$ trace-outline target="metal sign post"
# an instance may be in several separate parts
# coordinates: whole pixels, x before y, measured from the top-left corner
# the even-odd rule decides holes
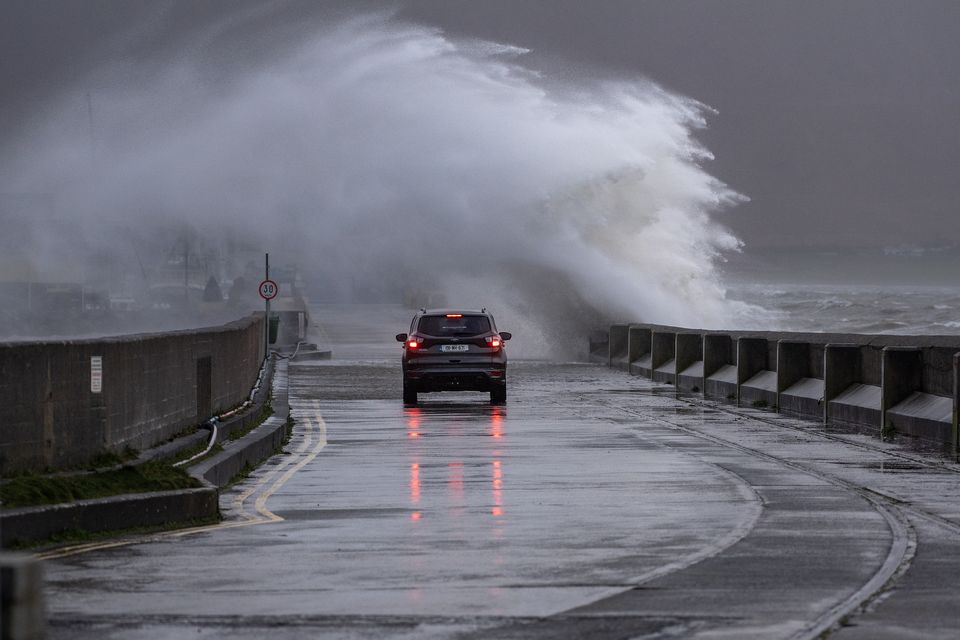
[[[278,295],[278,286],[274,281],[270,280],[269,273],[269,253],[265,253],[265,279],[259,284],[259,294],[265,301],[264,346],[265,344],[264,359],[266,359],[269,355],[270,319],[270,312],[271,300]]]
[[[270,315],[271,297],[265,297],[265,344],[264,359],[266,360],[269,356],[269,331]],[[265,281],[269,282],[270,278],[269,269],[269,253],[265,253]],[[263,286],[261,286],[261,291],[263,291]]]

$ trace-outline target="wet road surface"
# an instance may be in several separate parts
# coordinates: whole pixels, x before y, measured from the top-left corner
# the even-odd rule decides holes
[[[286,450],[223,496],[224,524],[49,559],[46,564],[53,638],[439,637],[560,638],[696,637],[711,638],[803,638],[827,632],[840,638],[954,637],[960,618],[953,586],[960,569],[960,480],[956,465],[943,465],[864,438],[821,433],[810,423],[673,396],[673,389],[597,366],[528,361],[511,363],[509,405],[492,408],[481,394],[428,394],[416,409],[400,404],[399,345],[390,340],[409,323],[409,312],[391,308],[321,307],[316,311],[336,356],[330,362],[290,363],[286,370],[296,430]]]

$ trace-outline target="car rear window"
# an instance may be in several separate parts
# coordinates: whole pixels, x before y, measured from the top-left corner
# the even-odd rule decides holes
[[[420,320],[417,332],[425,335],[437,337],[458,336],[458,337],[473,336],[491,331],[489,317],[478,315],[464,315],[460,317],[434,316],[423,316]]]

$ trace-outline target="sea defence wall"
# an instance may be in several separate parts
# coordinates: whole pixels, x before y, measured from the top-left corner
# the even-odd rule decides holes
[[[104,451],[143,450],[169,439],[181,431],[245,401],[257,378],[263,358],[263,315],[256,315],[221,326],[194,330],[99,339],[0,344],[0,473],[74,467],[86,464]]]
[[[856,427],[887,436],[898,434],[958,452],[958,410],[960,406],[960,336],[914,336],[743,331],[709,331],[650,324],[619,324],[609,327],[604,348],[602,335],[591,338],[590,349],[591,357],[628,372],[673,385],[680,392],[694,393],[743,406],[763,407],[828,423]]]

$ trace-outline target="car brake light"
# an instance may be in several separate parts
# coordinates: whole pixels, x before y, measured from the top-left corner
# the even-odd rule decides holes
[[[407,341],[407,348],[415,350],[420,348],[424,338],[417,336],[410,336]]]
[[[446,317],[449,318],[461,318],[463,317],[462,314],[446,314]]]
[[[500,348],[502,342],[500,336],[489,336],[485,338],[488,347],[493,348]]]

